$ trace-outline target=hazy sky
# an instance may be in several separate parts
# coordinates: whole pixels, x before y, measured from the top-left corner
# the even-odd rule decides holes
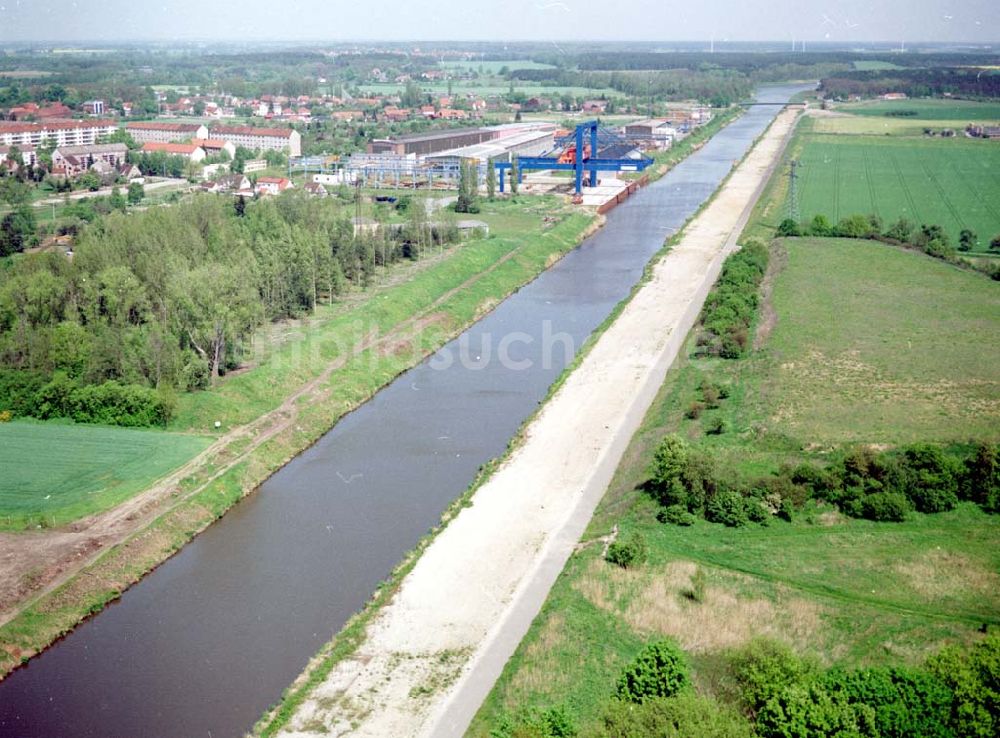
[[[743,41],[805,39],[809,41],[952,41],[991,42],[1000,40],[1000,0],[618,0],[97,0],[0,0],[0,42],[43,40],[97,40],[106,41],[196,39],[247,40],[555,40],[674,40],[729,39]]]

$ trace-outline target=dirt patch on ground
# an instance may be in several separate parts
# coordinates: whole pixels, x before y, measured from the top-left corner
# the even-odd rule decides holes
[[[599,608],[620,615],[636,632],[674,637],[685,650],[695,653],[712,653],[744,644],[756,636],[774,637],[804,648],[820,629],[822,608],[815,603],[785,594],[775,600],[748,596],[743,592],[748,582],[742,575],[709,573],[709,583],[699,585],[696,580],[700,566],[690,561],[675,561],[653,571],[632,572],[611,568],[595,559],[593,570],[579,580],[578,591]]]
[[[773,304],[773,292],[775,281],[787,263],[788,257],[787,250],[778,241],[771,246],[767,270],[761,284],[761,301],[760,314],[753,341],[753,350],[758,351],[766,342],[777,323],[778,316]]]

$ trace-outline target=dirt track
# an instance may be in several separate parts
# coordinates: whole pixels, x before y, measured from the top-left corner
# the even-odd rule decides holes
[[[681,240],[654,269],[653,275],[527,429],[522,444],[425,551],[389,605],[375,616],[357,653],[338,664],[299,707],[282,736],[312,736],[321,724],[330,735],[381,736],[461,736],[538,610],[602,496],[624,450],[653,399],[696,317],[726,254],[731,251],[792,130],[797,111],[781,112],[772,126],[707,207],[685,230]]]

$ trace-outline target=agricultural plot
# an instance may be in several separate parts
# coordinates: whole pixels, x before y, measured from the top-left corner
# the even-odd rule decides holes
[[[986,251],[992,238],[1000,233],[1000,147],[993,142],[963,139],[895,139],[882,137],[806,135],[801,143],[798,191],[801,215],[805,219],[822,213],[834,221],[853,214],[878,213],[887,223],[902,216],[917,224],[938,224],[957,243],[960,231],[967,227],[979,236],[978,251]]]
[[[503,68],[511,71],[520,70],[549,69],[556,68],[552,65],[528,60],[502,60],[480,61],[474,59],[466,61],[441,61],[441,67],[462,71],[474,71],[480,74],[487,74],[498,75]]]
[[[1000,103],[983,103],[961,100],[925,99],[885,100],[867,101],[836,106],[837,110],[858,115],[895,117],[900,116],[916,118],[923,120],[936,120],[995,121],[1000,120]]]
[[[151,431],[93,426],[12,422],[0,424],[0,529],[17,529],[29,524],[58,525],[115,505],[146,487],[193,457],[208,445],[209,439],[198,436]]]

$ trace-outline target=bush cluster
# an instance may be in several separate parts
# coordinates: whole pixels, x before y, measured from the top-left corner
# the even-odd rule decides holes
[[[48,379],[43,373],[0,368],[0,409],[8,411],[14,416],[33,417],[41,419],[66,418],[82,423],[92,423],[133,427],[146,427],[166,424],[174,410],[171,396],[144,386],[109,381],[99,384],[81,385],[60,372]]]
[[[632,532],[627,536],[610,544],[605,555],[607,561],[622,568],[630,568],[645,563],[647,552],[645,540],[639,532]]]
[[[730,701],[724,702],[698,695],[693,688],[687,656],[674,641],[668,639],[647,644],[621,673],[614,694],[607,698],[596,729],[582,733],[603,738],[682,738],[702,735],[717,738],[884,738],[988,738],[1000,734],[1000,634],[989,633],[974,646],[950,645],[920,666],[879,666],[856,669],[823,669],[814,659],[801,657],[784,644],[759,638],[727,654],[723,662]],[[578,735],[572,717],[563,707],[526,711],[518,717],[500,716],[490,734],[491,738],[560,738]]]
[[[738,358],[744,355],[749,345],[749,333],[755,318],[759,301],[759,287],[767,268],[768,260],[768,250],[766,245],[756,240],[750,240],[726,259],[718,280],[706,299],[701,321],[706,334],[702,342],[709,352],[725,358]]]
[[[710,453],[694,447],[677,435],[667,435],[656,448],[645,488],[662,507],[658,517],[662,522],[688,526],[696,515],[734,528],[753,522],[766,524],[775,517],[790,521],[807,500],[813,499],[833,504],[849,516],[879,521],[902,521],[913,511],[933,513],[951,510],[962,500],[972,501],[988,512],[1000,512],[1000,445],[983,443],[966,450],[949,451],[930,444],[915,444],[895,450],[877,452],[867,447],[849,449],[835,462],[823,467],[808,463],[783,467],[776,473],[747,482],[722,475]]]
[[[878,738],[943,738],[947,736],[968,737],[994,735],[1000,726],[1000,637],[993,634],[971,648],[951,646],[932,658],[924,667],[873,667],[855,670],[832,669],[823,673],[814,662],[798,657],[785,646],[767,641],[755,641],[731,656],[730,663],[744,709],[755,722],[756,734],[764,738],[790,738],[794,736],[832,736]]]

